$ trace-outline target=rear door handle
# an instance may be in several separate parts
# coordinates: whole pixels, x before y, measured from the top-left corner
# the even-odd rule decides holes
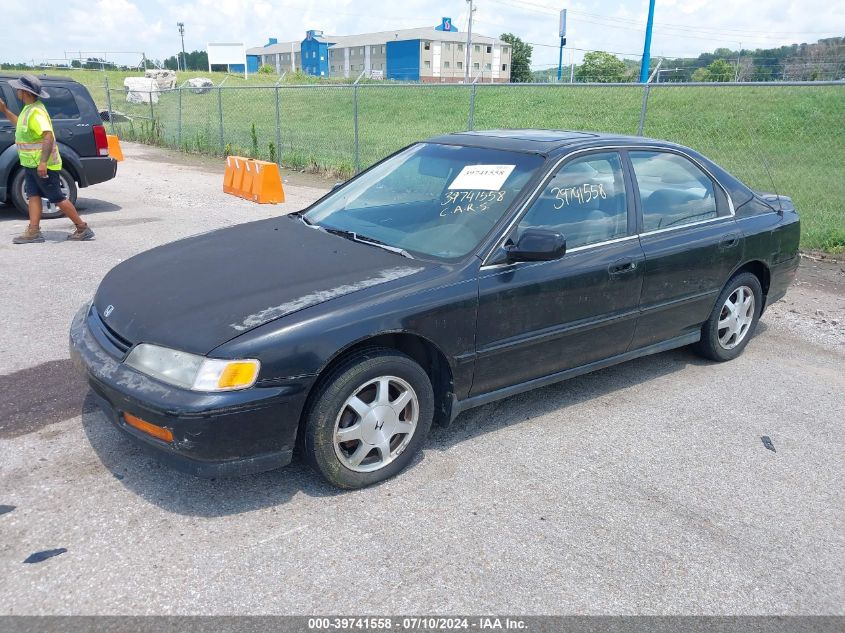
[[[732,248],[736,246],[740,243],[741,235],[739,234],[729,234],[722,239],[719,243],[719,248],[724,250]]]
[[[638,265],[636,261],[630,260],[632,261],[627,261],[615,262],[609,266],[608,271],[611,277],[616,277],[635,272]]]

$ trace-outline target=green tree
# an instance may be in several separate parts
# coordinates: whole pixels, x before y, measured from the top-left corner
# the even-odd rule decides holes
[[[627,76],[625,63],[620,59],[609,53],[597,51],[593,51],[585,54],[583,62],[575,71],[575,75],[578,80],[582,82],[615,83],[625,81]]]
[[[530,69],[533,47],[525,43],[518,37],[510,33],[505,33],[500,35],[500,39],[510,44],[512,49],[511,54],[511,68],[510,77],[512,82],[528,82],[532,81],[532,74]]]
[[[692,73],[691,80],[694,82],[708,82],[713,81],[711,73],[707,68],[702,67],[697,69]]]
[[[734,80],[735,76],[735,67],[724,59],[717,59],[711,63],[705,68],[697,68],[692,75],[692,81],[697,82],[729,82]]]
[[[708,81],[721,82],[726,82],[733,81],[735,74],[735,69],[733,65],[724,59],[717,59],[707,67],[711,77]]]

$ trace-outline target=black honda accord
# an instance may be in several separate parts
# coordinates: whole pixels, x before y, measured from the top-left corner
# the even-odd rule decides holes
[[[118,265],[106,275],[95,296],[75,317],[70,332],[71,349],[103,410],[121,430],[177,467],[202,476],[255,472],[287,465],[295,445],[327,480],[340,487],[357,489],[401,472],[424,444],[432,422],[448,423],[465,409],[641,356],[688,345],[716,362],[736,358],[745,348],[765,307],[783,296],[798,267],[799,220],[789,197],[754,192],[708,159],[687,148],[659,140],[567,131],[500,130],[446,135],[408,146],[337,188],[302,212],[206,233],[147,251]]]

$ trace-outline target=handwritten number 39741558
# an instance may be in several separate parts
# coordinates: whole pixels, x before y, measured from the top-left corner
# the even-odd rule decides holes
[[[578,204],[585,204],[595,199],[606,199],[607,195],[603,187],[603,183],[595,184],[585,183],[579,186],[569,187],[553,187],[550,192],[554,194],[556,200],[554,208],[558,210],[577,201]]]

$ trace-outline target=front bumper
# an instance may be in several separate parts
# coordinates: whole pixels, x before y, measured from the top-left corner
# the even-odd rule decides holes
[[[70,351],[72,360],[86,376],[98,404],[114,425],[164,462],[184,472],[203,477],[227,476],[270,470],[290,463],[300,417],[312,378],[297,380],[277,386],[219,393],[199,393],[164,384],[128,367],[106,350],[89,327],[89,305],[77,312],[70,329]],[[127,424],[123,412],[170,430],[174,438],[171,443],[157,439]]]

